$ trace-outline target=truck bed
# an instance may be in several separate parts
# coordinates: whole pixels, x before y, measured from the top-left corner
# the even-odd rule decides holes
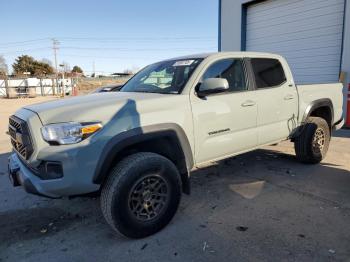
[[[299,96],[299,110],[298,119],[299,123],[302,122],[304,113],[307,111],[307,107],[311,105],[314,101],[324,99],[328,99],[332,102],[333,106],[334,114],[333,122],[337,122],[342,118],[343,110],[343,85],[340,83],[331,83],[327,84],[317,84],[301,85],[297,85],[297,89]]]

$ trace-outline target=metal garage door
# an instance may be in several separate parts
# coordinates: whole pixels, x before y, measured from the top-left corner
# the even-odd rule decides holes
[[[249,5],[247,9],[246,24],[246,50],[256,51],[273,52],[283,55],[288,61],[293,71],[296,83],[309,83],[338,82],[341,60],[342,41],[344,6],[344,0],[268,0],[255,4]]]

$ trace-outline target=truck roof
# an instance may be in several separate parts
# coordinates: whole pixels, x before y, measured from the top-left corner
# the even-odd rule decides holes
[[[264,57],[275,58],[279,59],[283,57],[277,54],[261,52],[251,52],[243,51],[239,51],[237,52],[215,52],[205,53],[195,54],[183,56],[176,57],[169,59],[163,60],[166,61],[171,60],[190,59],[195,59],[212,57],[213,58],[218,57],[233,56],[242,57],[240,56],[249,57]]]

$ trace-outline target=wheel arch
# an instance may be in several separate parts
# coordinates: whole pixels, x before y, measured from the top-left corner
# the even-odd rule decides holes
[[[138,152],[154,152],[169,158],[176,166],[180,172],[184,192],[190,194],[189,172],[192,168],[194,164],[192,150],[184,130],[178,124],[157,124],[154,125],[132,129],[114,136],[104,147],[94,174],[93,183],[98,184],[103,184],[108,175],[111,168],[119,161],[128,155]]]
[[[308,118],[312,116],[324,118],[327,122],[331,130],[334,120],[334,113],[333,104],[331,100],[327,98],[323,98],[325,99],[320,99],[312,101],[307,107],[305,111],[302,119],[302,123],[305,123]]]

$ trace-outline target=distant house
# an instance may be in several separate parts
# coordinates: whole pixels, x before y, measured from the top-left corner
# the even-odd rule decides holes
[[[114,73],[110,74],[113,76],[126,77],[131,76],[134,74],[130,72],[131,73],[127,72],[129,73]]]

